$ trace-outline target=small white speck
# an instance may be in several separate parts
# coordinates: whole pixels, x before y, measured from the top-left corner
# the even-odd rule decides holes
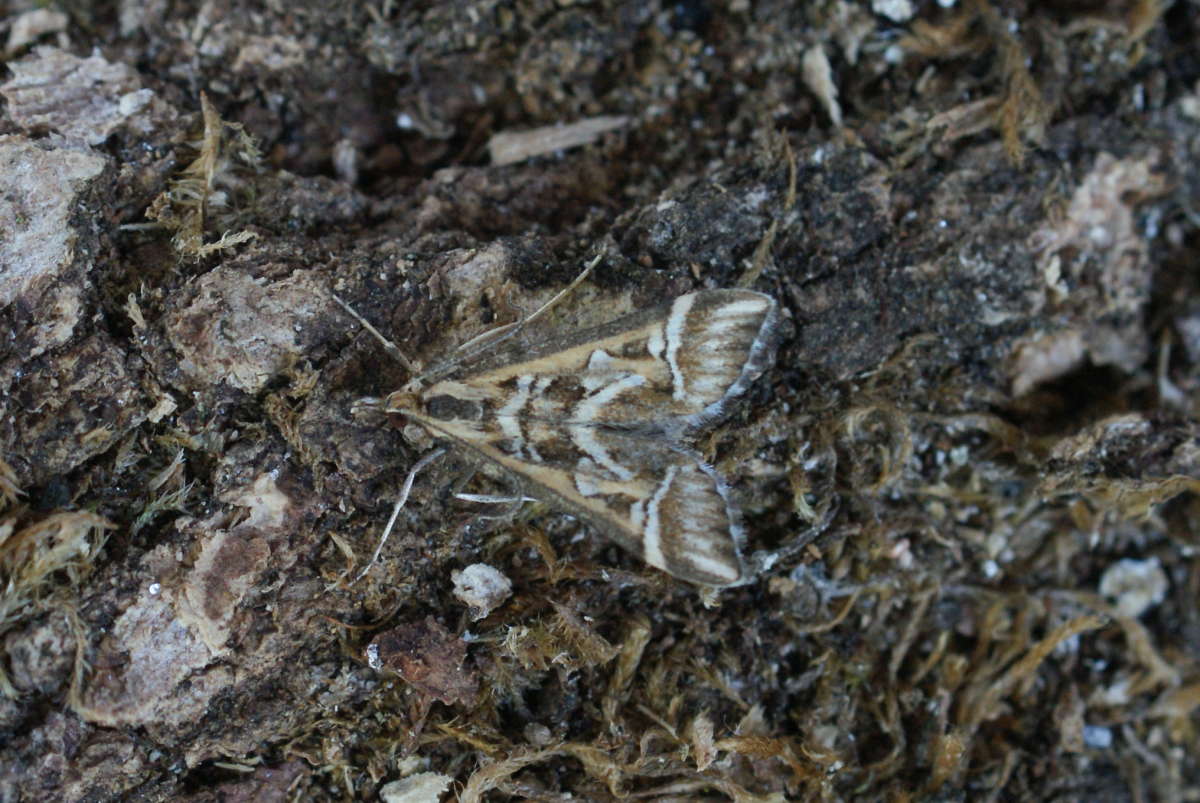
[[[1095,225],[1090,228],[1088,232],[1089,239],[1098,246],[1102,246],[1107,245],[1111,242],[1112,238],[1107,228],[1102,225]]]
[[[397,116],[396,121],[397,127],[401,129],[408,130],[415,128],[415,123],[412,117],[407,113],[401,113]]]
[[[872,10],[876,13],[898,23],[907,22],[914,14],[913,4],[907,0],[872,0]]]
[[[1131,689],[1132,680],[1128,678],[1122,678],[1110,686],[1101,690],[1100,694],[1095,697],[1098,704],[1114,707],[1124,706],[1128,704],[1132,698]]]
[[[161,584],[157,582],[149,584],[148,590],[149,594],[153,596],[157,596],[161,591]]]
[[[982,571],[986,578],[993,579],[999,576],[1001,570],[997,562],[989,559],[983,562]]]
[[[372,669],[379,670],[383,666],[380,658],[378,645],[371,643],[366,650],[366,655],[368,664]]]
[[[1111,747],[1113,740],[1111,729],[1106,727],[1086,725],[1083,729],[1083,738],[1084,742],[1088,747],[1096,749],[1107,749]]]

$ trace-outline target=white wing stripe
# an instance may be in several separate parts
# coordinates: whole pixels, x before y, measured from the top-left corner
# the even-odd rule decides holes
[[[600,420],[600,411],[617,396],[629,389],[645,384],[645,378],[639,374],[629,374],[614,382],[578,403],[573,412],[573,418],[581,423],[568,426],[572,441],[599,465],[607,469],[620,479],[625,481],[632,480],[635,475],[627,468],[616,462],[596,437],[595,426],[591,423]]]
[[[684,375],[680,368],[678,361],[678,353],[683,343],[683,337],[686,323],[695,299],[695,293],[679,297],[672,305],[665,329],[666,345],[666,355],[673,386],[673,396],[676,401],[683,401],[687,396]]]
[[[662,549],[662,535],[661,518],[659,509],[663,499],[670,491],[675,477],[678,472],[678,467],[672,466],[668,470],[664,478],[647,505],[645,525],[642,531],[643,535],[642,541],[644,560],[651,565],[665,569],[667,565],[666,559]]]
[[[497,412],[497,420],[505,437],[512,440],[518,453],[523,450],[525,443],[521,428],[520,414],[528,403],[531,388],[534,378],[530,375],[523,375],[518,378],[516,391]]]

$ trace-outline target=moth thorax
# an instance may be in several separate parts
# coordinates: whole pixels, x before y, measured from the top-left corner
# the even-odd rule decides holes
[[[424,399],[424,411],[429,417],[444,421],[480,421],[483,416],[483,406],[477,401],[468,400],[447,394],[440,394]]]

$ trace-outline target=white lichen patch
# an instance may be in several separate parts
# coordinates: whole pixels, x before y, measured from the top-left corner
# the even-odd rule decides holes
[[[506,600],[512,594],[512,583],[505,575],[487,564],[478,563],[470,565],[461,571],[454,571],[451,576],[454,583],[453,595],[470,608],[472,617],[476,620],[483,619]]]
[[[0,238],[0,307],[7,306],[18,298],[35,296],[71,265],[78,236],[70,223],[71,217],[90,181],[100,175],[107,160],[98,154],[63,148],[54,148],[20,137],[0,136],[0,194],[6,201],[0,205],[0,228],[6,235]],[[65,322],[59,321],[48,328],[43,348],[51,348],[66,342],[60,330]]]
[[[1113,601],[1119,613],[1124,616],[1137,618],[1164,599],[1168,585],[1167,576],[1156,557],[1146,560],[1122,559],[1110,566],[1102,576],[1099,587],[1100,594]]]

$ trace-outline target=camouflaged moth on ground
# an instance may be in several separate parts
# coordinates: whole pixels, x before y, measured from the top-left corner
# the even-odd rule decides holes
[[[650,564],[688,582],[720,588],[743,580],[741,517],[722,477],[686,444],[692,436],[721,417],[732,399],[745,391],[773,360],[779,311],[773,298],[753,290],[701,290],[595,328],[571,332],[518,348],[494,349],[467,365],[453,364],[432,376],[419,377],[381,402],[384,412],[399,414],[496,465],[518,480],[523,492],[575,515]]]

